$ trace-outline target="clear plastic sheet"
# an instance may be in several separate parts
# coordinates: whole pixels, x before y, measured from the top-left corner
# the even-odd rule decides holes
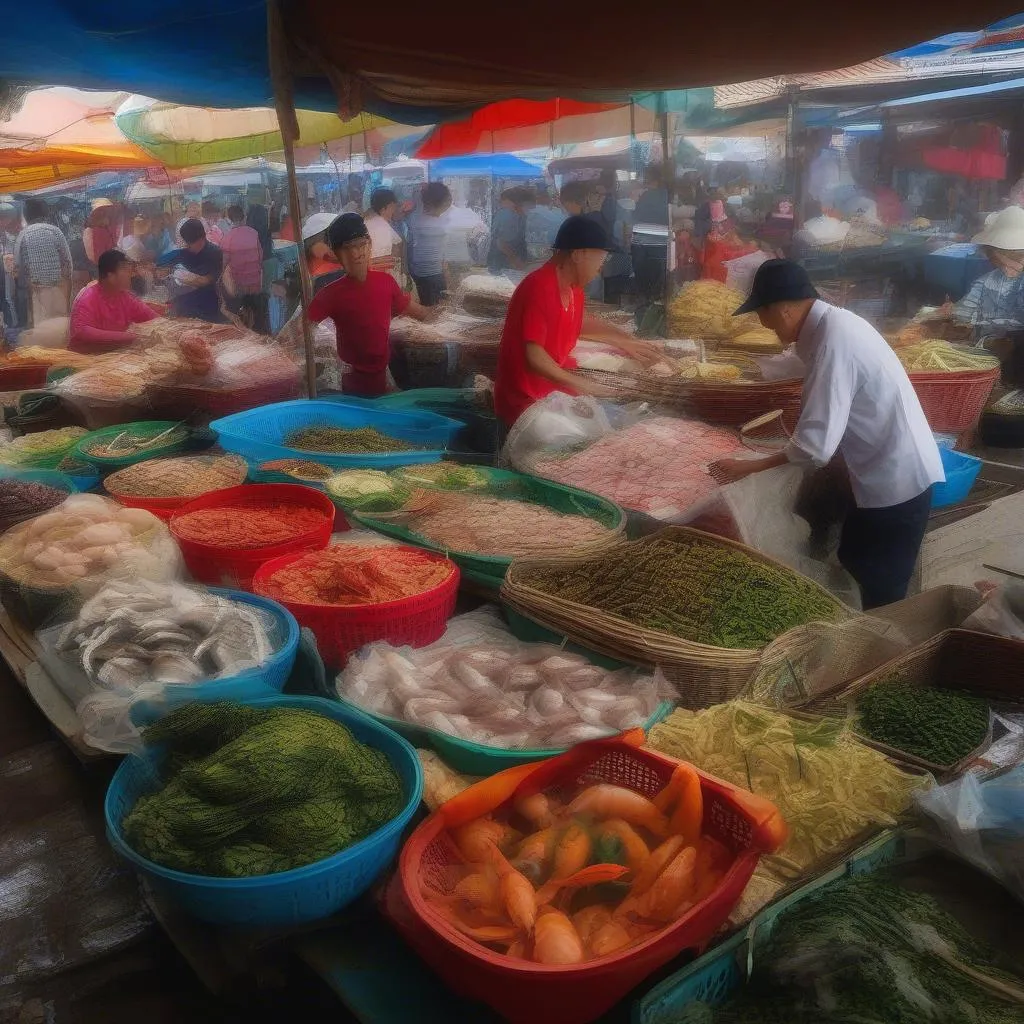
[[[232,677],[263,664],[283,644],[284,636],[279,621],[267,611],[179,583],[126,580],[109,583],[83,605],[73,619],[46,626],[37,632],[41,663],[64,695],[77,707],[88,743],[106,750],[119,751],[134,745],[138,736],[129,714],[136,699],[157,699],[167,686],[189,686]]]
[[[538,460],[549,454],[559,454],[571,449],[584,446],[609,434],[614,428],[605,407],[595,399],[587,396],[573,396],[557,390],[527,409],[518,419],[509,433],[503,453],[503,460],[517,470],[529,473]]]
[[[443,732],[473,742],[504,749],[558,749],[645,723],[669,690],[662,677],[631,669],[611,672],[552,645],[522,643],[509,632],[494,607],[486,606],[451,620],[444,638],[420,650],[380,643],[370,644],[351,659],[336,681],[339,694],[367,710]]]
[[[963,622],[963,628],[1024,641],[1024,582],[1012,581],[996,588],[989,593],[980,608]]]
[[[989,874],[1002,884],[1018,899],[1024,899],[1024,764],[1006,773],[984,781],[973,771],[946,785],[918,794],[917,804],[926,817],[930,833],[945,848]],[[1018,732],[1021,722],[1020,716],[1015,716]]]

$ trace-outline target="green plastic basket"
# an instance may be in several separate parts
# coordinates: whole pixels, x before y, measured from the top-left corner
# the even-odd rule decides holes
[[[102,428],[89,433],[76,444],[74,451],[77,458],[93,465],[102,471],[113,471],[152,458],[170,455],[184,450],[189,445],[189,431],[178,421],[137,421]],[[88,450],[93,444],[110,442],[125,431],[148,437],[155,437],[175,427],[182,427],[182,435],[176,438],[170,435],[168,440],[131,454],[111,457],[92,454]]]
[[[607,527],[615,534],[624,531],[626,517],[625,512],[611,501],[589,492],[536,477],[511,471],[484,467],[474,467],[489,478],[489,488],[473,488],[471,493],[516,498],[539,504],[558,512],[586,516]],[[512,561],[511,556],[489,556],[446,550],[403,526],[384,520],[374,518],[371,513],[354,511],[353,515],[364,526],[407,543],[446,555],[463,570],[498,581],[499,585]]]
[[[887,830],[854,850],[847,859],[833,869],[774,901],[762,910],[740,931],[712,947],[709,951],[668,976],[634,1003],[631,1024],[675,1024],[684,1006],[699,1001],[715,1007],[724,1003],[735,990],[745,984],[751,973],[756,955],[771,936],[778,921],[786,912],[841,878],[872,873],[906,859],[908,855],[905,836],[901,831]]]
[[[480,777],[490,776],[508,768],[549,758],[564,753],[567,748],[547,749],[507,749],[488,746],[455,737],[445,733],[388,716],[372,713],[339,695],[341,702],[373,717],[376,721],[398,733],[415,746],[435,750],[448,767],[463,774]],[[663,700],[642,727],[647,731],[667,716],[674,706],[669,702]]]

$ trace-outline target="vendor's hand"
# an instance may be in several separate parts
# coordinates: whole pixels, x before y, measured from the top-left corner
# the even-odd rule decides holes
[[[646,366],[651,366],[665,358],[664,351],[657,346],[647,341],[635,340],[621,346],[622,351],[635,360]]]
[[[759,459],[725,458],[712,463],[709,467],[709,473],[716,482],[722,485],[739,481],[758,471]]]

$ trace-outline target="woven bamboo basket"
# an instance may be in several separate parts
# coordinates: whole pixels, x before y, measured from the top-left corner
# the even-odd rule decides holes
[[[533,567],[571,567],[590,563],[598,573],[605,554],[515,561],[510,568],[500,593],[503,601],[520,614],[576,643],[606,656],[628,662],[659,666],[677,689],[682,706],[698,709],[738,696],[760,662],[761,649],[728,649],[691,641],[663,631],[643,628],[624,618],[542,592],[522,581]],[[743,544],[687,527],[670,527],[628,544],[636,547],[657,540],[696,541],[737,550],[753,560],[777,568],[805,581],[834,605],[840,619],[856,614],[822,587],[774,559]]]
[[[1002,706],[1010,706],[1017,710],[1024,704],[1024,642],[963,629],[950,629],[866,673],[830,695],[823,696],[802,708],[805,713],[820,716],[853,718],[856,697],[875,684],[897,673],[911,686],[953,689],[968,692]],[[941,765],[858,734],[858,739],[894,760],[914,765],[942,779],[952,778],[962,773],[991,743],[991,730],[981,744],[954,765]]]

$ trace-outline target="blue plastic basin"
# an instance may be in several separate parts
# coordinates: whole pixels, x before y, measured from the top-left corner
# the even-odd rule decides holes
[[[931,504],[934,509],[962,502],[968,495],[982,467],[982,459],[940,446],[940,454],[946,477],[945,482],[934,485]]]

